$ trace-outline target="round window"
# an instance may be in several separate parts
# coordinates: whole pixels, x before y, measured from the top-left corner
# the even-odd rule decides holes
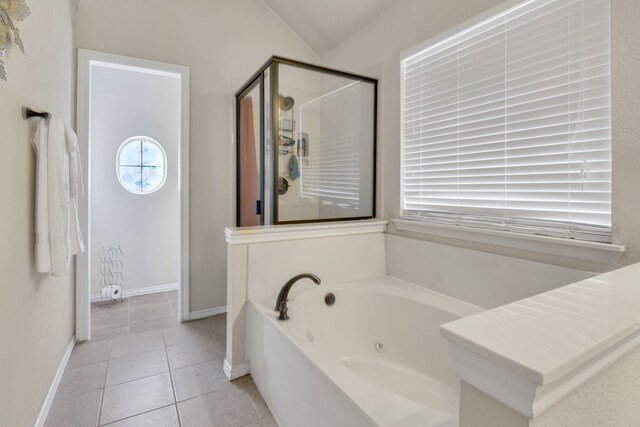
[[[151,138],[143,136],[136,136],[128,139],[122,143],[118,151],[116,160],[117,166],[117,176],[120,183],[127,191],[137,194],[149,194],[161,188],[165,181],[167,172],[166,161],[166,155],[163,148],[158,142]]]

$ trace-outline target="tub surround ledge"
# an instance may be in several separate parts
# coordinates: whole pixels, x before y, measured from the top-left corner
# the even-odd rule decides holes
[[[387,220],[372,219],[370,220],[342,221],[322,222],[309,224],[287,225],[275,225],[251,227],[229,227],[225,228],[225,235],[227,244],[231,245],[235,245],[303,239],[322,237],[341,236],[385,232],[388,224]]]
[[[640,346],[640,313],[637,309],[637,303],[640,299],[640,263],[638,263],[459,320],[443,325],[440,330],[441,335],[447,339],[453,368],[460,378],[529,418],[536,417],[621,358]]]

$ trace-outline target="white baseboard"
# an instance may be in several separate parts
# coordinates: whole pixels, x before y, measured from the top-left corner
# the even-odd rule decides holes
[[[59,365],[57,371],[43,403],[34,426],[35,427],[40,427],[44,426],[46,419],[48,415],[56,393],[69,360],[71,354],[76,342],[74,334],[71,339],[71,340]]]
[[[142,288],[130,289],[123,289],[122,293],[122,297],[124,298],[142,295],[164,292],[174,291],[179,289],[179,283],[170,283],[170,284],[151,286]],[[100,294],[94,294],[91,298],[91,302],[99,302],[103,300],[102,295]]]
[[[227,312],[226,304],[222,306],[215,307],[208,309],[190,312],[189,317],[190,320],[193,320],[212,316],[225,313]]]
[[[225,358],[223,366],[223,371],[229,380],[233,380],[237,378],[241,377],[249,373],[249,363],[247,362],[242,363],[236,365],[232,367],[229,362]]]

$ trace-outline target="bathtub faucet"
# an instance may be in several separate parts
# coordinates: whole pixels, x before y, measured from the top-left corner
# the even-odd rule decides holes
[[[279,312],[278,320],[288,320],[289,318],[287,313],[288,309],[287,306],[288,294],[292,286],[299,280],[304,278],[308,278],[312,280],[318,285],[322,282],[316,275],[308,273],[304,273],[295,276],[288,281],[286,283],[282,288],[279,293],[277,299],[275,307],[275,311]]]

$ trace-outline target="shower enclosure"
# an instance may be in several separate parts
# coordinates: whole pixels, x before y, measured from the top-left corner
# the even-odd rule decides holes
[[[236,124],[237,140],[236,187],[237,191],[236,226],[251,226],[362,219],[373,218],[375,209],[377,79],[274,56],[267,61],[236,93]]]

